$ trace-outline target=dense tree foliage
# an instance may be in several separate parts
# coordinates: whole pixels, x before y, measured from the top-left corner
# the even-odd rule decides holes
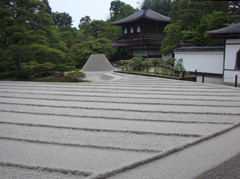
[[[80,68],[82,67],[90,56],[92,54],[105,54],[106,57],[109,58],[114,54],[114,50],[111,44],[111,41],[105,38],[99,38],[93,41],[92,40],[84,41],[80,43],[78,43],[71,47],[70,51],[73,59],[77,62],[77,67]]]
[[[63,12],[59,13],[61,12],[53,12],[52,15],[54,23],[54,25],[58,26],[56,27],[71,26],[72,24],[72,17],[68,14],[70,13]]]
[[[119,20],[128,16],[138,11],[138,9],[134,9],[131,5],[127,4],[126,3],[119,0],[115,0],[110,3],[110,17],[109,21],[111,22]]]
[[[87,25],[87,24],[91,22],[91,20],[90,16],[84,16],[86,17],[82,17],[80,20],[80,24],[78,25],[79,29],[83,30]]]
[[[171,2],[171,0],[144,0],[141,6],[143,7],[141,8],[145,7],[153,10],[157,12],[166,16],[168,16],[172,9]]]
[[[176,0],[171,3],[172,7],[172,11],[169,13],[169,17],[171,17],[172,23],[168,25],[165,29],[166,35],[167,33],[167,38],[163,40],[163,44],[160,50],[161,53],[168,54],[173,50],[178,43],[193,43],[199,46],[212,46],[223,45],[223,40],[219,39],[211,39],[206,35],[206,31],[213,30],[225,27],[240,22],[240,1],[209,1],[187,0]]]
[[[29,77],[29,75],[38,76],[51,73],[55,66],[63,65],[82,67],[91,54],[102,53],[106,55],[108,59],[112,60],[127,59],[128,50],[123,48],[115,49],[111,45],[122,33],[121,27],[111,25],[110,22],[119,20],[134,13],[139,10],[120,0],[113,0],[110,4],[109,17],[106,21],[100,20],[91,20],[90,16],[86,16],[79,19],[79,30],[72,27],[72,17],[66,12],[52,12],[48,0],[0,0],[0,79],[6,78],[13,75],[21,77]],[[161,49],[161,53],[167,54],[172,52],[173,48],[180,43],[194,43],[199,46],[216,45],[222,45],[223,40],[214,40],[209,38],[205,32],[209,30],[217,29],[231,25],[240,21],[240,1],[208,1],[186,0],[142,0],[142,7],[146,6],[161,14],[171,17],[172,21],[165,29],[167,36],[164,40]],[[146,65],[147,67],[148,61],[145,61]],[[50,63],[52,66],[45,65]]]
[[[49,4],[48,0],[42,0],[43,3],[47,6],[45,10],[45,12],[49,13],[47,14],[52,14],[52,10]]]
[[[52,35],[51,27],[52,23],[52,19],[50,15],[44,11],[46,5],[38,0],[28,0],[20,1],[22,0],[6,1],[0,1],[0,41],[2,49],[4,52],[6,60],[10,58],[15,61],[15,68],[16,76],[20,70],[21,72],[21,63],[28,60],[32,55],[36,49],[36,44],[47,51],[50,50],[54,53],[53,50],[48,42],[48,38]],[[54,41],[56,45],[59,41]]]
[[[51,12],[51,8],[49,5],[48,0],[4,0],[0,2],[0,69],[1,77],[10,77],[13,73],[11,72],[15,71],[15,77],[26,77],[30,75],[38,74],[39,68],[45,68],[40,64],[45,64],[49,62],[56,65],[62,64],[71,65],[78,65],[80,69],[92,53],[104,53],[109,59],[115,51],[111,45],[111,44],[119,35],[119,28],[110,25],[109,21],[91,21],[90,17],[86,16],[80,20],[80,30],[71,27],[72,17],[66,12]]]

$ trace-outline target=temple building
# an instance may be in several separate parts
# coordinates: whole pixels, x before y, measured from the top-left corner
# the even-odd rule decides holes
[[[225,44],[224,46],[223,65],[223,81],[232,83],[235,82],[237,76],[238,82],[239,84],[240,80],[240,32],[240,23],[231,26],[211,31],[207,31],[206,34],[213,38],[220,38],[224,39]]]
[[[117,25],[122,27],[122,36],[117,41],[112,43],[113,47],[128,48],[128,57],[131,58],[138,55],[149,58],[165,58],[160,54],[159,50],[161,46],[163,39],[167,36],[163,32],[166,25],[170,23],[170,18],[156,12],[148,8],[144,8],[139,11],[127,17],[117,21],[110,23],[113,25]],[[166,59],[171,57],[165,57]]]

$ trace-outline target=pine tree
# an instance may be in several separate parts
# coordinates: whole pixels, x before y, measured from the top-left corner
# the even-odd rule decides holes
[[[0,43],[6,50],[6,54],[10,57],[15,60],[15,76],[17,76],[19,71],[21,71],[21,66],[22,60],[29,58],[33,55],[37,55],[37,51],[43,50],[42,51],[46,52],[50,50],[54,53],[60,53],[62,52],[53,49],[49,49],[48,37],[52,34],[51,28],[53,23],[51,16],[44,11],[45,6],[43,2],[39,0],[13,0],[9,1],[5,0],[6,1],[0,1]],[[35,51],[35,54],[32,52]]]
[[[48,0],[42,0],[43,3],[47,6],[45,10],[45,12],[49,13],[47,14],[52,14],[52,10],[49,4]]]

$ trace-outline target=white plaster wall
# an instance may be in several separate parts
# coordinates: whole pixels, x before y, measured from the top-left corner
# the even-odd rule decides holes
[[[227,69],[234,70],[236,59],[236,54],[237,52],[240,48],[240,39],[228,39],[226,40],[226,44],[225,61],[225,69]]]
[[[183,60],[183,64],[187,72],[188,71],[194,71],[197,69],[198,72],[206,73],[221,74],[223,73],[223,52],[175,52],[175,58],[178,59],[182,58]]]
[[[224,77],[223,81],[226,82],[235,83],[235,76],[238,75],[238,83],[240,83],[240,71],[231,71],[225,70],[224,73]]]
[[[225,54],[225,62],[224,73],[224,77],[223,81],[226,82],[235,83],[235,76],[238,75],[238,83],[240,83],[240,71],[234,70],[236,61],[236,54],[237,52],[240,48],[240,39],[226,39]]]

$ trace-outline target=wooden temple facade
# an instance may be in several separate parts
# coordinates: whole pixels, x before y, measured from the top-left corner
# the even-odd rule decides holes
[[[121,48],[126,47],[128,48],[128,57],[131,58],[139,54],[141,56],[149,58],[162,58],[159,52],[159,48],[161,47],[162,41],[166,36],[163,32],[166,25],[170,23],[170,18],[156,12],[148,8],[144,8],[139,11],[125,18],[115,22],[111,22],[111,24],[121,26],[122,28],[122,35],[116,42],[112,43],[113,46]]]

